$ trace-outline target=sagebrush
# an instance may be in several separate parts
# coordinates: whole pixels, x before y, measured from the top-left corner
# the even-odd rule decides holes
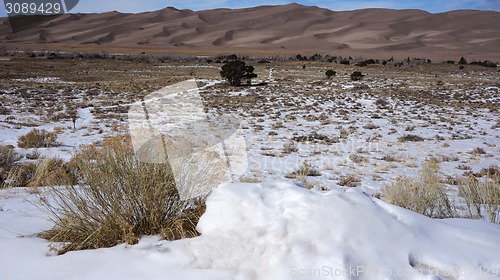
[[[439,174],[440,169],[438,162],[431,160],[426,160],[423,164],[420,174],[415,178],[403,176],[396,178],[395,182],[385,187],[382,191],[383,199],[388,202],[424,215],[435,218],[445,218],[455,216],[453,207],[447,195],[445,186],[441,183],[441,178]]]
[[[14,168],[15,167],[15,163],[23,157],[14,151],[14,148],[10,146],[0,145],[0,188],[6,186],[5,182],[10,176],[11,172]]]
[[[112,246],[125,242],[131,244],[137,243],[141,235],[160,235],[169,240],[187,237],[192,237],[198,234],[195,229],[198,219],[204,211],[203,199],[184,201],[180,199],[169,164],[154,164],[140,162],[133,152],[129,135],[120,135],[103,141],[102,146],[90,145],[82,147],[70,162],[73,178],[79,185],[53,189],[52,196],[45,199],[47,208],[51,213],[55,225],[52,229],[42,233],[41,236],[53,242],[63,242],[61,253],[71,250],[89,249]]]
[[[19,148],[46,148],[50,147],[57,146],[57,134],[54,132],[49,132],[43,129],[42,130],[34,129],[19,138],[17,143]]]
[[[459,186],[459,196],[464,199],[467,207],[469,218],[480,219],[486,219],[493,223],[500,223],[500,176],[496,175],[491,178],[478,179],[473,175],[470,176],[462,180]]]

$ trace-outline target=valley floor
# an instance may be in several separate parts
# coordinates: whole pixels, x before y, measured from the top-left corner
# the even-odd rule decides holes
[[[500,226],[479,220],[453,219],[434,220],[386,203],[374,197],[399,176],[417,177],[425,159],[432,159],[439,163],[441,176],[460,216],[466,216],[465,204],[457,194],[459,180],[471,174],[478,178],[487,175],[488,168],[498,166],[500,159],[500,73],[495,69],[473,66],[460,70],[457,65],[423,65],[411,67],[380,66],[358,67],[319,62],[255,64],[258,77],[253,83],[267,82],[262,86],[229,87],[218,77],[221,64],[194,63],[142,63],[107,60],[51,60],[17,57],[0,60],[0,98],[2,105],[0,116],[0,145],[12,145],[16,152],[25,156],[39,152],[41,157],[57,156],[68,161],[81,144],[93,143],[111,135],[128,131],[128,112],[132,105],[160,88],[190,79],[196,80],[205,111],[212,115],[232,114],[242,122],[240,127],[247,135],[248,170],[233,184],[220,186],[208,198],[207,211],[198,225],[201,237],[171,242],[161,241],[156,237],[144,237],[137,246],[121,245],[113,248],[75,252],[56,257],[51,244],[33,235],[52,226],[47,214],[38,201],[49,191],[41,187],[36,195],[31,188],[0,189],[0,261],[6,269],[0,270],[0,278],[11,279],[138,279],[479,279],[500,279]],[[59,146],[50,148],[26,149],[18,148],[17,139],[34,128],[56,132]],[[354,71],[363,71],[364,80],[353,82],[348,76]],[[327,69],[334,69],[338,75],[328,80],[324,74]],[[300,174],[302,166],[308,166],[311,172]],[[24,156],[20,163],[37,162]],[[76,116],[76,129],[73,129],[72,116]]]

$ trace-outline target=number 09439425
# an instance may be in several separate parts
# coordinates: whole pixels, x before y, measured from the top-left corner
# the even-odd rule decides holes
[[[62,7],[60,3],[52,3],[48,2],[44,3],[25,2],[21,3],[5,3],[6,12],[10,15],[42,15],[59,14],[64,12]]]

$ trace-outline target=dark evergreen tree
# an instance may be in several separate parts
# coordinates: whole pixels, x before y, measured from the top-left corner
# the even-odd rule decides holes
[[[241,80],[246,79],[248,84],[251,84],[251,79],[258,76],[252,72],[255,70],[253,66],[247,66],[245,62],[237,60],[235,61],[230,61],[223,65],[221,70],[220,75],[228,81],[230,85],[236,86],[241,85]]]

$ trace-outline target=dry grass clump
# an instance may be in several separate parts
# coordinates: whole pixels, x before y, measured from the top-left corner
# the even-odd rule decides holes
[[[299,169],[287,175],[287,178],[291,178],[304,177],[310,176],[314,177],[321,176],[321,172],[318,170],[312,167],[309,162],[305,161],[304,161],[300,167],[299,168]]]
[[[351,154],[349,155],[349,159],[355,163],[360,164],[368,162],[368,158],[364,156],[357,153],[353,154]]]
[[[8,181],[9,181],[7,185],[10,187],[27,187],[33,179],[35,175],[37,169],[37,165],[33,163],[27,163],[29,164],[24,164],[16,167],[11,173],[8,179]]]
[[[479,147],[478,147],[474,149],[470,152],[473,155],[482,155],[486,154],[486,152],[483,148]]]
[[[9,176],[10,173],[13,169],[16,162],[21,159],[22,156],[18,155],[11,146],[0,145],[0,188],[4,187],[5,186],[5,182]]]
[[[441,178],[439,174],[439,164],[433,160],[427,160],[424,163],[419,176],[414,178],[403,176],[396,178],[395,182],[385,187],[382,191],[382,195],[384,200],[395,205],[402,207],[433,218],[445,218],[454,216],[454,211],[446,193],[446,189],[441,182]]]
[[[42,158],[37,162],[35,171],[31,179],[28,183],[27,186],[35,188],[42,186],[49,186],[70,185],[74,183],[74,179],[72,175],[68,165],[64,163],[63,159],[57,158]]]
[[[195,227],[199,218],[204,211],[204,200],[181,200],[175,185],[175,181],[169,164],[154,164],[140,162],[134,153],[129,135],[120,135],[104,141],[101,147],[94,145],[83,146],[70,163],[73,177],[81,185],[62,188],[54,188],[51,193],[54,202],[44,204],[52,214],[52,219],[56,226],[40,235],[52,242],[63,242],[61,253],[69,251],[113,246],[125,242],[131,244],[137,243],[141,235],[152,235],[159,234],[168,240],[198,236]]]
[[[296,142],[292,141],[288,141],[283,144],[283,152],[284,154],[288,154],[298,152],[298,150],[299,150],[297,145]]]
[[[401,162],[401,159],[400,159],[393,155],[387,154],[388,155],[384,155],[381,159],[381,160],[389,162]]]
[[[34,191],[36,187],[47,186],[68,185],[72,183],[72,178],[68,166],[59,158],[43,158],[34,163],[28,163],[13,167],[6,181],[5,186],[14,187],[31,187]]]
[[[424,138],[417,135],[411,134],[407,134],[398,138],[399,141],[402,142],[420,142],[425,140]]]
[[[492,166],[481,169],[479,173],[478,172],[478,176],[485,176],[489,177],[493,179],[499,179],[500,177],[500,166],[492,165]]]
[[[43,129],[42,130],[34,129],[25,135],[21,136],[18,140],[18,147],[23,148],[45,148],[52,147],[57,145],[57,134],[53,132],[49,132]]]
[[[375,124],[370,122],[363,126],[363,128],[370,130],[377,129],[381,127],[377,125],[375,125]]]
[[[27,154],[26,153],[26,158],[30,160],[36,160],[40,158],[41,154],[38,150],[39,149],[34,149],[33,151]]]
[[[467,206],[469,218],[480,219],[486,219],[493,223],[500,223],[500,176],[496,175],[491,179],[484,179],[480,180],[473,175],[471,175],[462,180],[459,186],[459,196],[463,198]]]
[[[338,183],[340,186],[352,188],[350,187],[357,187],[360,185],[361,181],[361,179],[357,176],[353,174],[347,174],[349,175],[344,175],[339,177]]]

